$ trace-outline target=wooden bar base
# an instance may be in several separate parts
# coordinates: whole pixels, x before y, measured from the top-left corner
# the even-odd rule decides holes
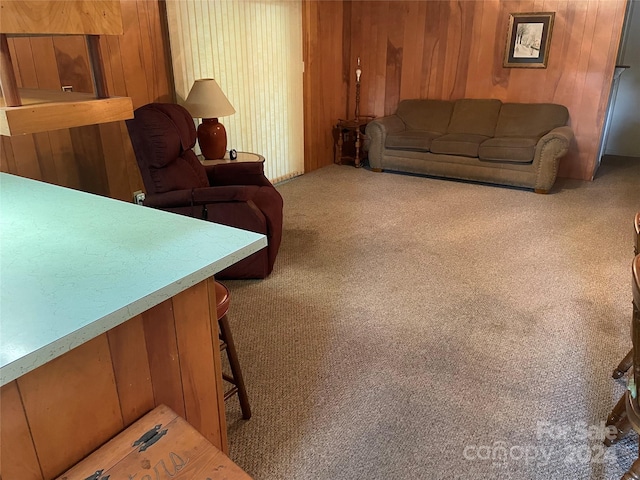
[[[226,453],[227,443],[214,281],[210,277],[160,304],[9,383],[0,390],[1,439],[0,446],[0,477],[6,479],[47,480],[58,476],[158,405],[165,404],[192,425],[213,446]]]

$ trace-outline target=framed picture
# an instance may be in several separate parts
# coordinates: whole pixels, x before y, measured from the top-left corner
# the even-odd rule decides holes
[[[555,12],[542,12],[540,13],[516,13],[510,14],[509,27],[503,65],[505,67],[536,68],[546,68],[549,52],[549,48]]]

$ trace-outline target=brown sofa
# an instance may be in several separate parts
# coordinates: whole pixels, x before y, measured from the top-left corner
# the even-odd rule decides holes
[[[454,101],[419,99],[401,100],[395,114],[377,119],[369,123],[366,128],[369,145],[369,165],[375,171],[389,170],[484,182],[496,184],[531,188],[540,193],[547,193],[555,182],[560,158],[567,152],[574,133],[567,124],[569,117],[566,107],[555,104],[504,103],[496,99],[462,99]]]

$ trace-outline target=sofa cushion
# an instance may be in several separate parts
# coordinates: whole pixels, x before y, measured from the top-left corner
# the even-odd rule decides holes
[[[495,137],[540,137],[555,128],[566,125],[569,118],[569,114],[567,108],[561,105],[553,104],[534,104],[504,103],[501,108],[496,127]]]
[[[442,135],[439,133],[411,130],[406,130],[404,131],[395,133],[391,133],[386,136],[385,147],[391,149],[396,149],[420,151],[428,152],[433,139]]]
[[[538,141],[538,137],[495,137],[486,140],[480,146],[478,150],[478,155],[481,160],[496,161],[506,161],[520,163],[528,163],[533,161],[536,145]]]
[[[437,138],[432,141],[430,149],[433,153],[457,155],[472,157],[477,157],[480,144],[489,138],[488,136],[469,134],[447,134]]]
[[[446,134],[454,104],[450,101],[440,100],[418,99],[408,99],[400,102],[397,108],[396,115],[401,118],[410,130],[419,130],[431,132],[438,132],[441,134]]]
[[[469,134],[482,135],[490,137],[494,135],[496,125],[502,102],[496,99],[461,99],[456,101],[448,128],[446,133],[457,134]]]

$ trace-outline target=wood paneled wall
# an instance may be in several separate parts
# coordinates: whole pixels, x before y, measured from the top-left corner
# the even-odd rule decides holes
[[[304,129],[305,173],[333,163],[333,148],[332,127],[339,118],[346,118],[347,106],[348,79],[345,73],[349,58],[345,53],[350,43],[348,37],[350,21],[349,17],[350,9],[345,9],[343,1],[328,1],[311,0],[303,2],[303,55],[305,66],[303,78],[304,84]]]
[[[143,187],[124,121],[102,124],[21,136],[1,137],[0,170],[30,178],[94,193],[130,201],[132,192]],[[104,63],[109,95],[131,97],[135,108],[153,101],[168,102],[174,98],[167,42],[163,26],[164,7],[161,2],[144,0],[122,0],[121,4],[124,32],[123,36],[100,36],[100,48]],[[39,36],[35,37],[14,37],[9,39],[10,50],[19,87],[32,88],[57,89],[70,84],[76,92],[93,92],[93,87],[84,36]]]
[[[332,163],[330,130],[337,118],[348,113],[352,118],[355,106],[354,91],[356,58],[360,56],[362,63],[361,98],[360,113],[380,116],[393,113],[400,99],[411,98],[455,99],[460,98],[496,98],[510,102],[553,102],[568,106],[576,138],[569,153],[561,162],[560,176],[591,180],[594,171],[627,0],[531,0],[353,1],[340,2],[309,2],[306,34],[308,38],[307,64],[306,121],[314,122],[306,130],[308,169]],[[551,11],[556,12],[552,35],[548,69],[502,68],[509,13]]]
[[[305,172],[333,163],[333,142],[331,130],[337,119],[354,116],[354,63],[359,55],[362,60],[361,113],[380,116],[394,111],[399,99],[422,97],[453,99],[463,97],[491,97],[509,101],[562,103],[569,108],[576,139],[560,167],[560,176],[591,179],[595,165],[623,19],[626,0],[545,0],[339,1],[309,0],[303,1],[304,73]],[[142,185],[124,123],[120,122],[2,139],[0,170],[126,200]],[[164,6],[162,1],[122,0],[124,36],[103,36],[100,41],[111,95],[131,96],[135,107],[154,101],[173,101],[170,57],[163,25]],[[91,91],[86,49],[81,37],[12,37],[11,50],[18,80],[25,87],[57,88],[71,84],[76,91]],[[548,69],[504,69],[502,63],[509,12],[556,11]]]

